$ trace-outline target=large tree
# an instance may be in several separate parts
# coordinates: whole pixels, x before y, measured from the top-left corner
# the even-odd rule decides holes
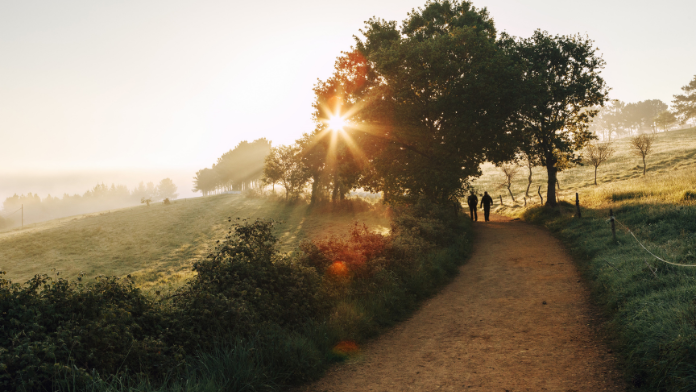
[[[411,12],[400,28],[392,21],[372,19],[367,22],[361,38],[356,38],[356,49],[339,59],[335,74],[329,82],[333,84],[318,104],[318,118],[325,118],[333,110],[331,93],[338,96],[340,113],[351,121],[346,133],[367,159],[360,184],[373,191],[383,191],[386,198],[422,196],[439,203],[453,202],[462,194],[470,178],[480,174],[479,165],[486,160],[498,162],[511,159],[516,149],[510,131],[510,119],[516,108],[515,83],[519,70],[496,44],[496,31],[492,20],[485,9],[477,9],[465,1],[431,1],[422,8]]]
[[[605,63],[597,53],[592,40],[581,36],[553,36],[546,32],[537,30],[530,38],[518,39],[504,35],[501,40],[501,46],[525,68],[522,74],[524,98],[518,124],[524,152],[530,156],[537,158],[547,171],[548,177],[546,206],[556,206],[557,163],[565,161],[578,163],[582,158],[577,152],[587,145],[595,136],[588,130],[591,120],[597,113],[596,107],[603,106],[607,99],[608,92],[600,72]]]
[[[688,84],[682,87],[684,94],[674,96],[673,105],[676,114],[680,119],[682,123],[685,123],[691,119],[696,119],[696,76],[694,76],[693,80]]]

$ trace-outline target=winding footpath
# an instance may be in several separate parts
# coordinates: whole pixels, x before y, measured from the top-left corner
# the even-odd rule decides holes
[[[460,274],[436,296],[430,299],[408,320],[361,348],[361,353],[346,363],[334,366],[322,379],[298,390],[304,392],[377,391],[625,391],[626,387],[618,370],[614,356],[598,335],[598,320],[590,304],[588,290],[580,279],[580,274],[562,245],[543,229],[521,222],[493,215],[492,222],[475,224],[476,242],[471,259],[460,268]]]

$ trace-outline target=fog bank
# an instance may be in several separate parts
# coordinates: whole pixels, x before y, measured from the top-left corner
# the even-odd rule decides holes
[[[191,191],[193,187],[192,180],[195,175],[196,169],[149,169],[137,170],[133,169],[117,170],[30,171],[14,172],[8,171],[0,172],[0,210],[4,200],[16,194],[20,195],[30,193],[37,194],[43,199],[49,194],[54,197],[61,197],[66,193],[70,195],[77,194],[81,195],[98,184],[113,185],[125,185],[130,190],[138,186],[140,182],[152,182],[156,184],[164,178],[171,178],[178,189],[179,198],[183,198],[197,196]]]

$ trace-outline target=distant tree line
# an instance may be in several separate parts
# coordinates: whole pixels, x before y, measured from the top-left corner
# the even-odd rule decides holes
[[[199,170],[194,178],[194,192],[200,192],[205,195],[229,191],[240,191],[250,188],[258,188],[262,186],[261,180],[263,175],[265,157],[271,152],[271,141],[262,138],[251,142],[243,141],[234,148],[223,154],[212,167]]]
[[[113,185],[98,184],[81,195],[77,194],[70,195],[66,193],[62,197],[54,197],[49,195],[42,199],[39,195],[30,193],[19,195],[15,194],[5,199],[2,212],[4,224],[9,226],[11,221],[16,226],[21,218],[14,212],[24,206],[24,223],[29,223],[73,215],[99,211],[107,209],[118,208],[140,204],[143,199],[155,201],[167,199],[174,199],[178,196],[177,187],[170,178],[164,178],[157,186],[152,182],[140,182],[138,186],[131,191],[124,185]]]
[[[643,133],[653,133],[669,130],[680,124],[684,125],[696,119],[696,75],[688,85],[681,87],[685,94],[675,95],[672,104],[673,109],[671,111],[668,105],[660,100],[649,100],[632,103],[627,103],[617,100],[611,102],[599,112],[592,125],[591,129],[604,141],[609,141],[614,138],[628,136],[636,136]]]

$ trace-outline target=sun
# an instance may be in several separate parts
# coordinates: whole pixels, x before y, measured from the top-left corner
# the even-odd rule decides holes
[[[344,131],[344,128],[346,124],[345,120],[339,116],[332,116],[327,120],[327,124],[330,130],[337,131]]]

